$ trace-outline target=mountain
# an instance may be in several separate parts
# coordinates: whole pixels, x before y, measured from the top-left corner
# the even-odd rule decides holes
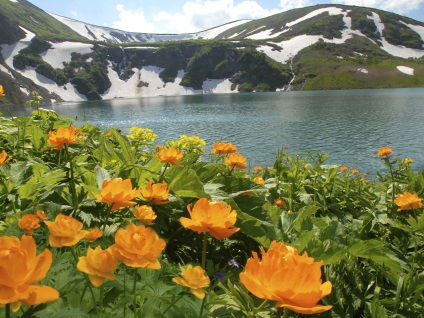
[[[340,5],[319,5],[293,10],[256,20],[240,20],[197,33],[177,34],[156,34],[128,32],[89,24],[45,12],[25,0],[0,0],[0,83],[5,87],[7,102],[14,104],[22,103],[30,99],[32,90],[38,91],[45,101],[71,101],[137,97],[145,96],[263,91],[400,87],[424,87],[424,23],[399,15],[371,8]]]

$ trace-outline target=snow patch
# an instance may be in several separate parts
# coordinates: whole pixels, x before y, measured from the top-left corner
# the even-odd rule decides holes
[[[367,69],[362,68],[358,68],[357,71],[360,72],[367,74],[369,73]]]
[[[93,45],[84,43],[72,42],[67,42],[55,43],[49,42],[52,46],[50,49],[40,55],[43,59],[45,61],[50,64],[54,68],[58,68],[63,69],[64,65],[63,62],[69,63],[71,60],[71,54],[74,52],[82,54],[91,53]]]
[[[8,0],[11,2],[16,3],[20,3],[16,0]]]
[[[414,69],[409,67],[403,66],[397,66],[397,69],[401,72],[408,75],[414,75]]]
[[[342,9],[334,7],[326,7],[328,8],[323,8],[315,10],[304,16],[303,17],[291,22],[287,23],[286,26],[290,27],[301,22],[312,18],[325,12],[328,12],[330,16],[331,15],[346,14]]]
[[[13,68],[13,60],[14,56],[16,56],[20,50],[25,48],[30,44],[31,40],[35,35],[35,34],[28,30],[20,26],[20,27],[26,34],[25,38],[22,39],[18,42],[10,45],[6,44],[4,44],[0,45],[1,49],[1,54],[6,64],[12,68]]]

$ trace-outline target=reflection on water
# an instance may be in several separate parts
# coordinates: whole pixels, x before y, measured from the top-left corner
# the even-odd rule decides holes
[[[416,169],[424,169],[424,88],[410,89],[354,90],[259,93],[153,97],[134,99],[123,99],[74,103],[63,103],[46,107],[54,110],[60,114],[73,118],[77,116],[80,123],[85,121],[105,129],[110,127],[121,128],[125,134],[133,126],[153,129],[159,136],[157,142],[162,144],[165,139],[176,139],[182,134],[197,135],[206,140],[208,149],[212,148],[214,142],[220,140],[236,144],[240,152],[249,159],[251,166],[258,165],[269,166],[274,163],[276,152],[283,146],[292,153],[320,150],[324,153],[331,152],[329,163],[337,163],[372,173],[385,168],[376,154],[379,147],[387,145],[392,147],[396,155],[413,158]],[[13,114],[29,114],[30,109],[13,109]]]

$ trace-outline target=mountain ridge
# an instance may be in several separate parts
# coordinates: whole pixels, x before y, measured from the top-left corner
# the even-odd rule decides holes
[[[47,101],[66,101],[166,95],[288,90],[399,87],[424,87],[424,23],[385,11],[370,8],[341,5],[320,5],[291,10],[257,20],[239,20],[200,32],[181,34],[158,34],[129,32],[96,26],[79,21],[47,13],[24,0],[0,0],[4,20],[0,19],[0,27],[8,37],[0,36],[0,81],[6,89],[9,103],[22,103],[31,97],[30,91],[37,90]],[[49,28],[57,23],[61,26],[53,37]],[[24,14],[31,17],[24,22],[19,18]],[[33,20],[45,27],[41,32],[39,25],[34,26]]]

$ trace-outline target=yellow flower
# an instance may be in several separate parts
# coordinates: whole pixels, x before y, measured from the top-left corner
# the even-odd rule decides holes
[[[157,216],[153,210],[151,206],[143,205],[135,208],[132,212],[135,217],[140,220],[143,224],[148,225],[153,225],[154,220],[158,217]]]
[[[69,216],[67,216],[60,214],[56,217],[54,222],[50,221],[43,221],[49,229],[50,233],[49,240],[50,246],[55,247],[72,246],[78,243],[81,239],[85,237],[88,231],[82,230],[83,224],[77,220]]]
[[[182,273],[180,277],[175,277],[171,280],[175,283],[185,287],[188,287],[193,294],[200,299],[204,298],[206,293],[203,289],[204,287],[208,287],[210,283],[210,279],[205,273],[204,269],[199,266],[192,267],[192,265],[188,265],[187,269],[180,267]]]
[[[133,224],[129,224],[126,229],[119,228],[115,235],[115,244],[110,247],[110,251],[118,260],[131,267],[153,269],[160,269],[161,265],[158,259],[166,244],[164,240],[159,238],[155,231],[151,228],[147,228],[143,225],[137,226]]]
[[[34,212],[34,215],[38,217],[38,218],[42,220],[46,220],[48,216],[47,215],[43,210],[36,210],[38,211]]]
[[[229,237],[238,231],[239,231],[239,228],[231,227],[237,222],[237,212],[224,202],[212,202],[204,198],[200,198],[194,205],[192,209],[189,204],[187,208],[191,218],[186,218],[184,217],[180,218],[180,222],[185,228],[190,229],[198,233],[210,233],[210,235],[216,239],[221,240]]]
[[[215,142],[214,145],[214,146],[211,152],[214,154],[226,154],[235,153],[237,149],[238,148],[234,145],[230,143],[219,142]]]
[[[257,171],[261,171],[264,169],[260,166],[255,166],[254,170]]]
[[[274,200],[274,204],[280,208],[284,208],[285,204],[285,202],[280,198],[278,198]]]
[[[58,150],[62,149],[65,145],[69,145],[78,143],[79,141],[83,139],[83,137],[76,137],[80,134],[81,130],[82,129],[77,129],[73,126],[71,126],[67,128],[61,127],[56,131],[50,131],[49,133],[49,137],[47,141],[47,142],[52,145],[46,147],[51,148],[57,150]]]
[[[264,186],[265,182],[263,178],[261,177],[255,177],[253,180],[255,183],[260,185]]]
[[[349,170],[348,169],[346,166],[341,166],[340,168],[341,172],[345,172]]]
[[[98,228],[93,228],[88,230],[86,236],[84,237],[90,241],[88,242],[93,242],[99,238],[103,236],[103,231],[102,231]]]
[[[102,189],[100,195],[97,194],[93,194],[95,198],[101,202],[104,202],[111,205],[111,211],[114,211],[122,209],[126,207],[135,205],[137,203],[133,201],[130,201],[140,195],[141,190],[133,189],[132,184],[130,179],[115,178],[110,180],[105,180],[102,185]]]
[[[386,146],[382,147],[378,150],[378,156],[387,156],[391,154],[392,154],[392,149],[390,147]]]
[[[319,300],[331,293],[332,286],[331,282],[326,282],[322,284],[321,275],[321,271],[322,261],[316,263],[313,258],[309,257],[306,252],[301,256],[295,248],[285,245],[284,243],[273,241],[267,253],[261,246],[262,261],[256,252],[252,252],[253,258],[248,259],[245,269],[240,275],[240,280],[251,293],[260,298],[276,301],[276,307],[283,307],[298,313],[305,314],[315,314],[330,310],[333,306],[324,306],[318,304]]]
[[[39,221],[38,217],[33,214],[24,214],[20,219],[18,222],[18,224],[19,228],[25,231],[27,235],[32,235],[34,232],[34,230],[40,227]]]
[[[183,157],[183,155],[179,148],[169,148],[161,147],[160,146],[159,151],[156,155],[157,158],[163,163],[168,163],[172,165],[174,165],[178,163]]]
[[[60,297],[58,291],[48,286],[40,285],[34,283],[43,279],[46,275],[52,263],[52,255],[50,251],[46,249],[40,254],[36,255],[37,248],[34,239],[30,236],[24,236],[20,239],[13,236],[6,236],[0,237],[0,268],[1,272],[0,279],[0,307],[10,303],[12,308],[15,312],[20,307],[22,303],[29,306],[57,300]]]
[[[421,208],[423,207],[422,200],[423,199],[419,198],[417,193],[412,194],[408,192],[404,192],[403,194],[398,194],[396,200],[395,198],[394,203],[400,208],[396,211],[398,211],[408,210]]]
[[[152,184],[152,183],[153,182],[149,181],[145,188],[141,190],[141,194],[145,199],[146,200],[153,203],[157,205],[161,205],[169,203],[168,199],[169,191],[170,191],[165,184],[159,183]]]
[[[2,166],[6,164],[11,158],[4,150],[0,153],[0,166]]]
[[[116,278],[112,271],[117,270],[118,264],[118,260],[112,255],[108,249],[104,250],[98,245],[94,250],[90,247],[88,247],[87,254],[86,256],[79,257],[79,260],[77,264],[77,268],[82,272],[87,273],[90,281],[95,288],[101,286],[106,278],[110,280],[115,280]]]
[[[153,143],[157,137],[157,133],[156,135],[151,129],[147,128],[131,127],[129,131],[132,133],[128,134],[127,137],[129,139],[136,143],[139,143],[143,145],[148,145]]]
[[[225,159],[224,158],[225,162],[230,169],[237,168],[242,169],[246,168],[246,158],[239,153],[231,153]]]
[[[4,97],[5,95],[4,89],[2,85],[0,85],[0,97]]]
[[[405,158],[404,161],[405,164],[408,164],[413,163],[413,159],[409,158]]]

